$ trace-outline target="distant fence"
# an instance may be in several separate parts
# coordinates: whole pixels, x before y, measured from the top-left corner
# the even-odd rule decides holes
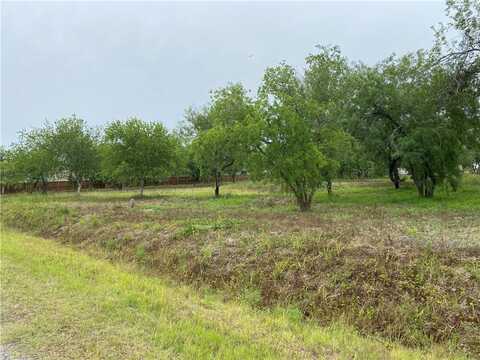
[[[199,181],[192,177],[188,176],[172,176],[159,181],[147,182],[145,186],[166,186],[189,185],[207,185],[212,183],[214,179],[201,180]],[[17,184],[7,185],[2,188],[2,194],[41,191],[42,189],[42,184],[38,183],[21,183]],[[107,182],[99,181],[90,182],[85,180],[82,184],[82,190],[109,189],[120,189],[122,188],[121,184],[116,184]],[[70,191],[74,191],[76,188],[72,182],[65,180],[59,181],[50,181],[47,185],[47,191],[59,192]],[[222,176],[222,182],[231,182],[248,180],[248,175],[238,175],[234,177],[230,176]]]

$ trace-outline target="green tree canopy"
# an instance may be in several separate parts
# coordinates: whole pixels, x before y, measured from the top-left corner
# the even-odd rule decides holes
[[[349,68],[347,60],[341,53],[338,47],[326,47],[318,46],[318,53],[310,55],[306,58],[307,67],[305,71],[305,82],[306,95],[313,107],[313,130],[320,150],[325,156],[325,163],[322,173],[322,177],[326,183],[329,194],[332,190],[332,180],[337,177],[342,165],[347,163],[349,158],[353,157],[353,139],[345,130],[348,117],[346,80],[349,74]]]
[[[35,187],[40,184],[43,192],[46,193],[49,180],[56,175],[59,170],[60,164],[59,159],[55,150],[54,133],[54,128],[46,122],[42,128],[21,132],[19,142],[13,146],[9,153],[8,159],[15,164],[15,173],[13,177],[17,180],[33,183]]]
[[[54,153],[59,165],[57,170],[67,174],[70,179],[76,184],[77,192],[80,193],[82,182],[92,178],[99,172],[100,160],[98,149],[98,138],[93,129],[89,128],[84,120],[74,115],[68,118],[63,118],[55,122],[52,129],[52,146]]]
[[[310,209],[313,196],[322,183],[323,169],[327,162],[325,157],[319,149],[314,130],[315,103],[307,98],[304,84],[297,77],[293,68],[285,64],[279,66],[267,69],[259,91],[258,114],[250,126],[255,152],[251,159],[252,163],[251,169],[253,174],[256,178],[264,178],[281,183],[294,194],[300,209],[304,211]]]
[[[16,151],[12,149],[6,149],[2,146],[0,146],[0,193],[4,195],[6,187],[10,185],[14,185],[24,181],[25,179],[19,168],[18,158],[16,156]]]
[[[383,159],[388,164],[391,179],[398,186],[398,166],[400,165],[408,170],[414,181],[421,196],[429,197],[433,196],[435,187],[446,180],[455,188],[459,181],[461,160],[467,144],[475,138],[476,119],[478,118],[478,99],[473,88],[466,87],[455,93],[445,92],[453,71],[451,67],[438,65],[431,53],[418,52],[398,58],[392,57],[373,68],[362,66],[357,68],[351,79],[353,86],[352,106],[354,113],[353,128],[356,135],[379,160]]]
[[[206,115],[208,120],[204,120],[203,124],[208,123],[209,125],[197,130],[198,134],[192,144],[192,150],[196,161],[202,173],[215,178],[215,196],[219,196],[222,175],[229,171],[230,173],[240,169],[244,166],[246,158],[246,123],[253,113],[253,105],[251,100],[248,96],[247,92],[241,84],[233,84],[223,88],[212,92],[211,99],[211,104]]]
[[[166,176],[172,168],[175,161],[176,150],[177,144],[161,123],[153,122],[146,122],[136,118],[131,118],[125,121],[115,121],[108,125],[105,130],[104,143],[104,170],[113,178],[121,182],[132,181],[140,184],[140,195],[143,196],[145,181],[148,179],[153,179]]]

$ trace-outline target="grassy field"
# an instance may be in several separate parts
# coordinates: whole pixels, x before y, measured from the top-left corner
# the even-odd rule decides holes
[[[97,260],[51,241],[12,232],[2,232],[2,343],[14,343],[16,351],[43,359],[170,359],[174,358],[207,359],[213,358],[234,359],[324,358],[329,359],[407,359],[418,358],[427,359],[446,358],[450,356],[439,348],[428,352],[411,351],[377,339],[360,337],[352,329],[336,324],[324,329],[302,319],[297,310],[276,308],[268,311],[258,311],[241,304],[224,301],[216,294],[200,294],[191,288],[175,286],[159,279],[139,274],[137,269],[129,265],[117,266],[105,261]]]
[[[164,278],[197,290],[179,290],[160,283],[155,286],[183,296],[194,304],[205,300],[192,293],[216,291],[217,295],[209,306],[228,319],[227,324],[252,319],[240,333],[246,335],[242,342],[215,323],[202,323],[197,327],[171,328],[171,337],[158,330],[155,336],[136,327],[120,330],[111,325],[112,333],[102,327],[99,348],[82,349],[101,358],[109,341],[120,341],[119,331],[134,331],[139,345],[125,345],[133,358],[140,353],[164,349],[166,358],[173,354],[194,358],[214,351],[221,358],[242,356],[229,351],[246,351],[246,357],[277,357],[276,351],[284,356],[350,358],[356,353],[358,358],[386,358],[400,351],[372,340],[367,336],[382,337],[383,341],[428,350],[433,358],[454,358],[453,351],[480,357],[480,186],[480,178],[467,177],[461,190],[453,194],[440,189],[434,199],[419,199],[410,184],[397,191],[384,181],[348,182],[336,184],[334,197],[319,192],[311,213],[299,213],[291,198],[272,186],[247,183],[232,184],[222,187],[223,197],[215,199],[211,188],[149,189],[143,199],[137,198],[134,209],[127,205],[136,192],[91,192],[82,194],[20,195],[4,197],[2,205],[2,222],[8,228],[54,239],[96,258],[109,260],[123,267],[132,266],[150,277],[138,282],[151,284],[153,278]],[[128,310],[128,301],[141,302],[142,315],[160,322],[159,313],[170,319],[166,310],[153,311],[145,302],[154,301],[139,290],[115,288],[113,283],[102,283],[96,273],[77,289],[80,294],[77,303],[62,290],[59,295],[50,293],[31,279],[33,274],[56,277],[47,268],[9,265],[8,253],[35,253],[45,246],[44,256],[54,259],[47,251],[61,254],[62,249],[50,242],[9,233],[13,241],[4,236],[5,278],[22,278],[25,286],[5,290],[4,301],[39,293],[38,300],[46,306],[56,298],[66,297],[66,313],[82,306],[93,306],[82,286],[116,292],[125,291],[126,307],[119,307],[113,318],[116,325],[136,319]],[[25,325],[25,331],[35,335],[33,341],[18,342],[32,349],[46,347],[41,318],[35,327]],[[284,348],[276,348],[267,334],[275,336],[276,319],[284,319],[285,338],[293,341]],[[215,351],[206,344],[190,343],[197,332],[219,344]],[[77,325],[86,344],[90,335],[80,318]],[[260,330],[254,323],[264,316],[272,327]],[[352,327],[367,339],[354,335],[340,323]],[[95,312],[100,319],[109,312],[102,307]],[[125,270],[100,263],[116,274]],[[82,262],[101,264],[82,255]],[[423,358],[423,355],[411,353],[405,358]],[[72,338],[62,340],[75,351],[76,344],[69,345]],[[70,269],[60,257],[58,266]],[[34,305],[26,301],[25,312]],[[309,337],[311,331],[324,335]],[[88,317],[85,322],[102,321]],[[233,314],[242,311],[237,320]],[[261,337],[258,343],[250,339]]]

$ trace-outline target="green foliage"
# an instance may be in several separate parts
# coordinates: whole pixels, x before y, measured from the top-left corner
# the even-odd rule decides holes
[[[325,182],[328,192],[332,193],[332,180],[339,175],[341,169],[345,169],[353,164],[355,140],[344,130],[348,118],[345,80],[349,73],[347,61],[336,47],[319,47],[318,53],[308,56],[306,60],[307,64],[303,81],[299,79],[293,68],[285,64],[267,70],[259,92],[257,120],[252,123],[250,134],[253,145],[252,168],[255,176],[281,182],[286,188],[294,194],[301,210],[309,210],[315,191]]]
[[[440,23],[440,28],[436,30],[436,42],[433,49],[439,57],[438,62],[449,64],[454,70],[450,83],[449,90],[454,92],[470,86],[477,89],[477,96],[480,86],[480,20],[480,2],[473,0],[446,0],[447,6],[446,12],[451,21],[446,25]],[[452,33],[456,36],[447,36]]]
[[[352,104],[354,111],[353,131],[377,159],[382,159],[389,167],[392,181],[398,180],[398,169],[400,165],[408,170],[418,188],[419,196],[432,197],[436,186],[446,181],[455,189],[461,174],[460,165],[468,144],[476,141],[475,136],[478,125],[479,106],[475,91],[470,88],[463,88],[459,93],[450,93],[445,91],[450,80],[451,70],[447,67],[436,65],[430,54],[420,52],[396,59],[392,57],[374,68],[358,67],[351,78],[355,94]]]
[[[349,73],[347,59],[342,56],[338,47],[319,47],[317,54],[312,54],[306,58],[307,67],[305,74],[306,95],[313,100],[314,112],[314,130],[320,151],[325,155],[326,163],[324,167],[322,176],[327,184],[327,191],[331,193],[333,179],[338,176],[341,166],[346,164],[353,156],[353,138],[344,130],[348,117],[346,102],[348,98],[346,83]]]
[[[100,160],[98,149],[98,138],[93,129],[89,128],[84,120],[74,115],[68,118],[63,118],[57,121],[53,125],[51,138],[53,151],[58,162],[58,172],[63,172],[72,180],[76,183],[78,192],[80,192],[82,182],[95,177],[99,170]]]
[[[0,193],[4,195],[5,188],[19,183],[20,182],[24,181],[24,177],[22,175],[19,170],[19,166],[18,159],[15,155],[17,154],[12,150],[6,150],[2,145],[0,148],[0,185],[1,189]]]
[[[349,105],[352,115],[349,124],[350,131],[362,144],[371,159],[389,169],[390,178],[397,188],[399,185],[398,170],[401,158],[398,149],[398,138],[403,131],[400,124],[399,119],[401,117],[404,105],[399,97],[398,88],[399,79],[403,74],[399,73],[393,62],[393,58],[389,58],[372,68],[364,65],[358,65],[352,71],[347,82],[352,94]],[[405,74],[406,79],[409,74]]]
[[[253,111],[253,105],[245,90],[241,84],[234,84],[213,92],[211,98],[211,104],[205,118],[201,117],[203,125],[208,120],[209,126],[198,127],[198,122],[191,122],[192,128],[195,128],[198,134],[191,144],[192,148],[193,158],[198,165],[201,173],[205,176],[214,176],[215,180],[215,195],[219,197],[219,189],[221,181],[221,177],[228,171],[234,172],[243,168],[246,158],[246,133],[247,129],[246,124]]]
[[[148,123],[136,118],[131,118],[123,122],[117,120],[106,127],[103,148],[103,168],[108,177],[110,177],[122,183],[129,182],[135,182],[140,183],[140,193],[143,195],[145,180],[166,176],[172,169],[177,157],[179,144],[173,136],[168,134],[164,126],[160,123]]]
[[[341,53],[339,47],[331,47],[317,46],[319,52],[309,55],[306,59],[307,67],[305,71],[305,85],[309,96],[314,100],[315,112],[315,124],[319,128],[325,125],[334,126],[340,126],[344,125],[347,119],[347,114],[345,111],[346,104],[348,100],[349,90],[347,86],[347,81],[350,71],[347,60]]]
[[[27,182],[36,184],[41,183],[43,192],[47,192],[47,183],[52,176],[56,175],[60,167],[60,161],[57,150],[55,147],[54,128],[46,122],[42,128],[21,132],[19,143],[14,145],[7,153],[7,163],[12,166],[9,178],[13,181],[18,182]]]
[[[204,177],[213,175],[215,178],[217,190],[220,185],[221,177],[226,171],[233,166],[235,162],[242,156],[241,149],[238,145],[238,140],[237,133],[242,130],[238,126],[230,127],[217,126],[199,135],[192,144],[192,150],[194,154],[194,158],[200,167],[200,172]]]
[[[334,178],[337,177],[340,172],[341,166],[345,167],[350,162],[354,155],[353,151],[354,141],[352,137],[348,133],[337,127],[323,126],[317,132],[319,139],[319,149],[326,157],[326,163],[323,167],[322,172],[322,178],[327,182],[327,189],[330,194],[332,190],[331,186]]]
[[[259,91],[258,112],[250,126],[251,136],[255,152],[252,158],[252,173],[257,178],[266,178],[270,180],[279,182],[295,195],[298,205],[302,211],[309,210],[315,192],[320,186],[323,180],[323,170],[327,163],[325,157],[318,148],[313,126],[314,102],[306,97],[304,84],[297,78],[294,69],[285,64],[276,67],[267,69],[262,85]]]
[[[191,163],[190,148],[176,132],[173,132],[170,136],[171,144],[173,151],[172,161],[170,167],[170,174],[174,176],[178,176],[187,175],[191,176],[194,180],[198,180],[193,170],[192,172]]]
[[[211,128],[212,126],[211,118],[209,116],[209,108],[206,106],[199,110],[195,110],[195,109],[191,107],[187,108],[185,112],[184,119],[179,128],[179,135],[183,138],[185,143],[187,144],[191,143],[193,139],[201,133]]]

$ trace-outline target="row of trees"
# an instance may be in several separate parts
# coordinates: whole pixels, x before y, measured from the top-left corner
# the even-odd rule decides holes
[[[7,150],[2,150],[2,182],[15,184],[21,182],[33,183],[45,193],[47,189],[48,181],[54,179],[67,178],[75,184],[79,194],[83,182],[101,180],[125,185],[135,183],[140,185],[140,194],[143,195],[145,180],[161,178],[169,174],[177,166],[179,145],[176,137],[170,134],[161,123],[148,123],[133,117],[125,121],[115,121],[108,125],[102,132],[89,127],[84,120],[74,116],[58,120],[52,124],[46,123],[42,128],[22,132],[18,143]]]
[[[42,128],[21,132],[19,142],[15,144],[8,150],[2,150],[2,182],[6,184],[11,183],[24,182],[35,183],[46,193],[48,181],[61,174],[68,173],[69,178],[77,185],[78,191],[80,191],[82,181],[93,176],[98,170],[99,153],[96,144],[96,135],[86,125],[84,121],[75,117],[57,121],[54,125],[46,124]]]
[[[448,0],[446,10],[452,22],[436,31],[436,42],[431,50],[413,53],[400,57],[392,56],[374,66],[349,63],[336,47],[318,47],[318,53],[308,56],[303,74],[284,63],[266,70],[256,98],[252,100],[239,83],[213,93],[211,105],[197,112],[189,111],[186,127],[200,164],[208,165],[208,171],[219,175],[230,167],[248,165],[249,172],[255,177],[278,181],[294,194],[301,210],[307,210],[316,191],[324,184],[330,193],[333,178],[358,173],[368,173],[369,167],[386,169],[395,188],[400,188],[400,169],[406,170],[413,180],[421,197],[432,197],[437,186],[444,183],[455,191],[458,187],[463,169],[467,166],[478,172],[480,143],[480,2]],[[456,39],[448,43],[447,35]]]
[[[135,118],[111,123],[101,132],[88,128],[84,121],[73,116],[36,130],[22,133],[19,143],[2,155],[3,178],[34,182],[45,185],[48,179],[63,173],[76,183],[79,192],[84,179],[102,178],[125,184],[133,182],[139,184],[141,194],[146,181],[175,173],[187,173],[196,178],[210,176],[215,179],[215,195],[219,197],[221,176],[247,170],[253,178],[278,182],[294,195],[301,210],[309,210],[315,192],[322,186],[331,194],[333,180],[338,177],[356,177],[388,174],[395,189],[401,186],[400,169],[407,170],[422,197],[433,197],[436,186],[445,184],[455,190],[458,186],[463,169],[466,165],[478,171],[480,155],[480,3],[465,1],[447,1],[447,10],[453,22],[437,30],[437,40],[432,49],[398,57],[392,56],[374,66],[349,63],[337,47],[318,47],[318,52],[307,57],[304,71],[300,73],[285,63],[267,69],[255,98],[239,83],[212,92],[209,104],[200,109],[188,109],[183,124],[171,134],[159,123],[147,123]],[[447,42],[446,34],[454,30],[457,41]]]

